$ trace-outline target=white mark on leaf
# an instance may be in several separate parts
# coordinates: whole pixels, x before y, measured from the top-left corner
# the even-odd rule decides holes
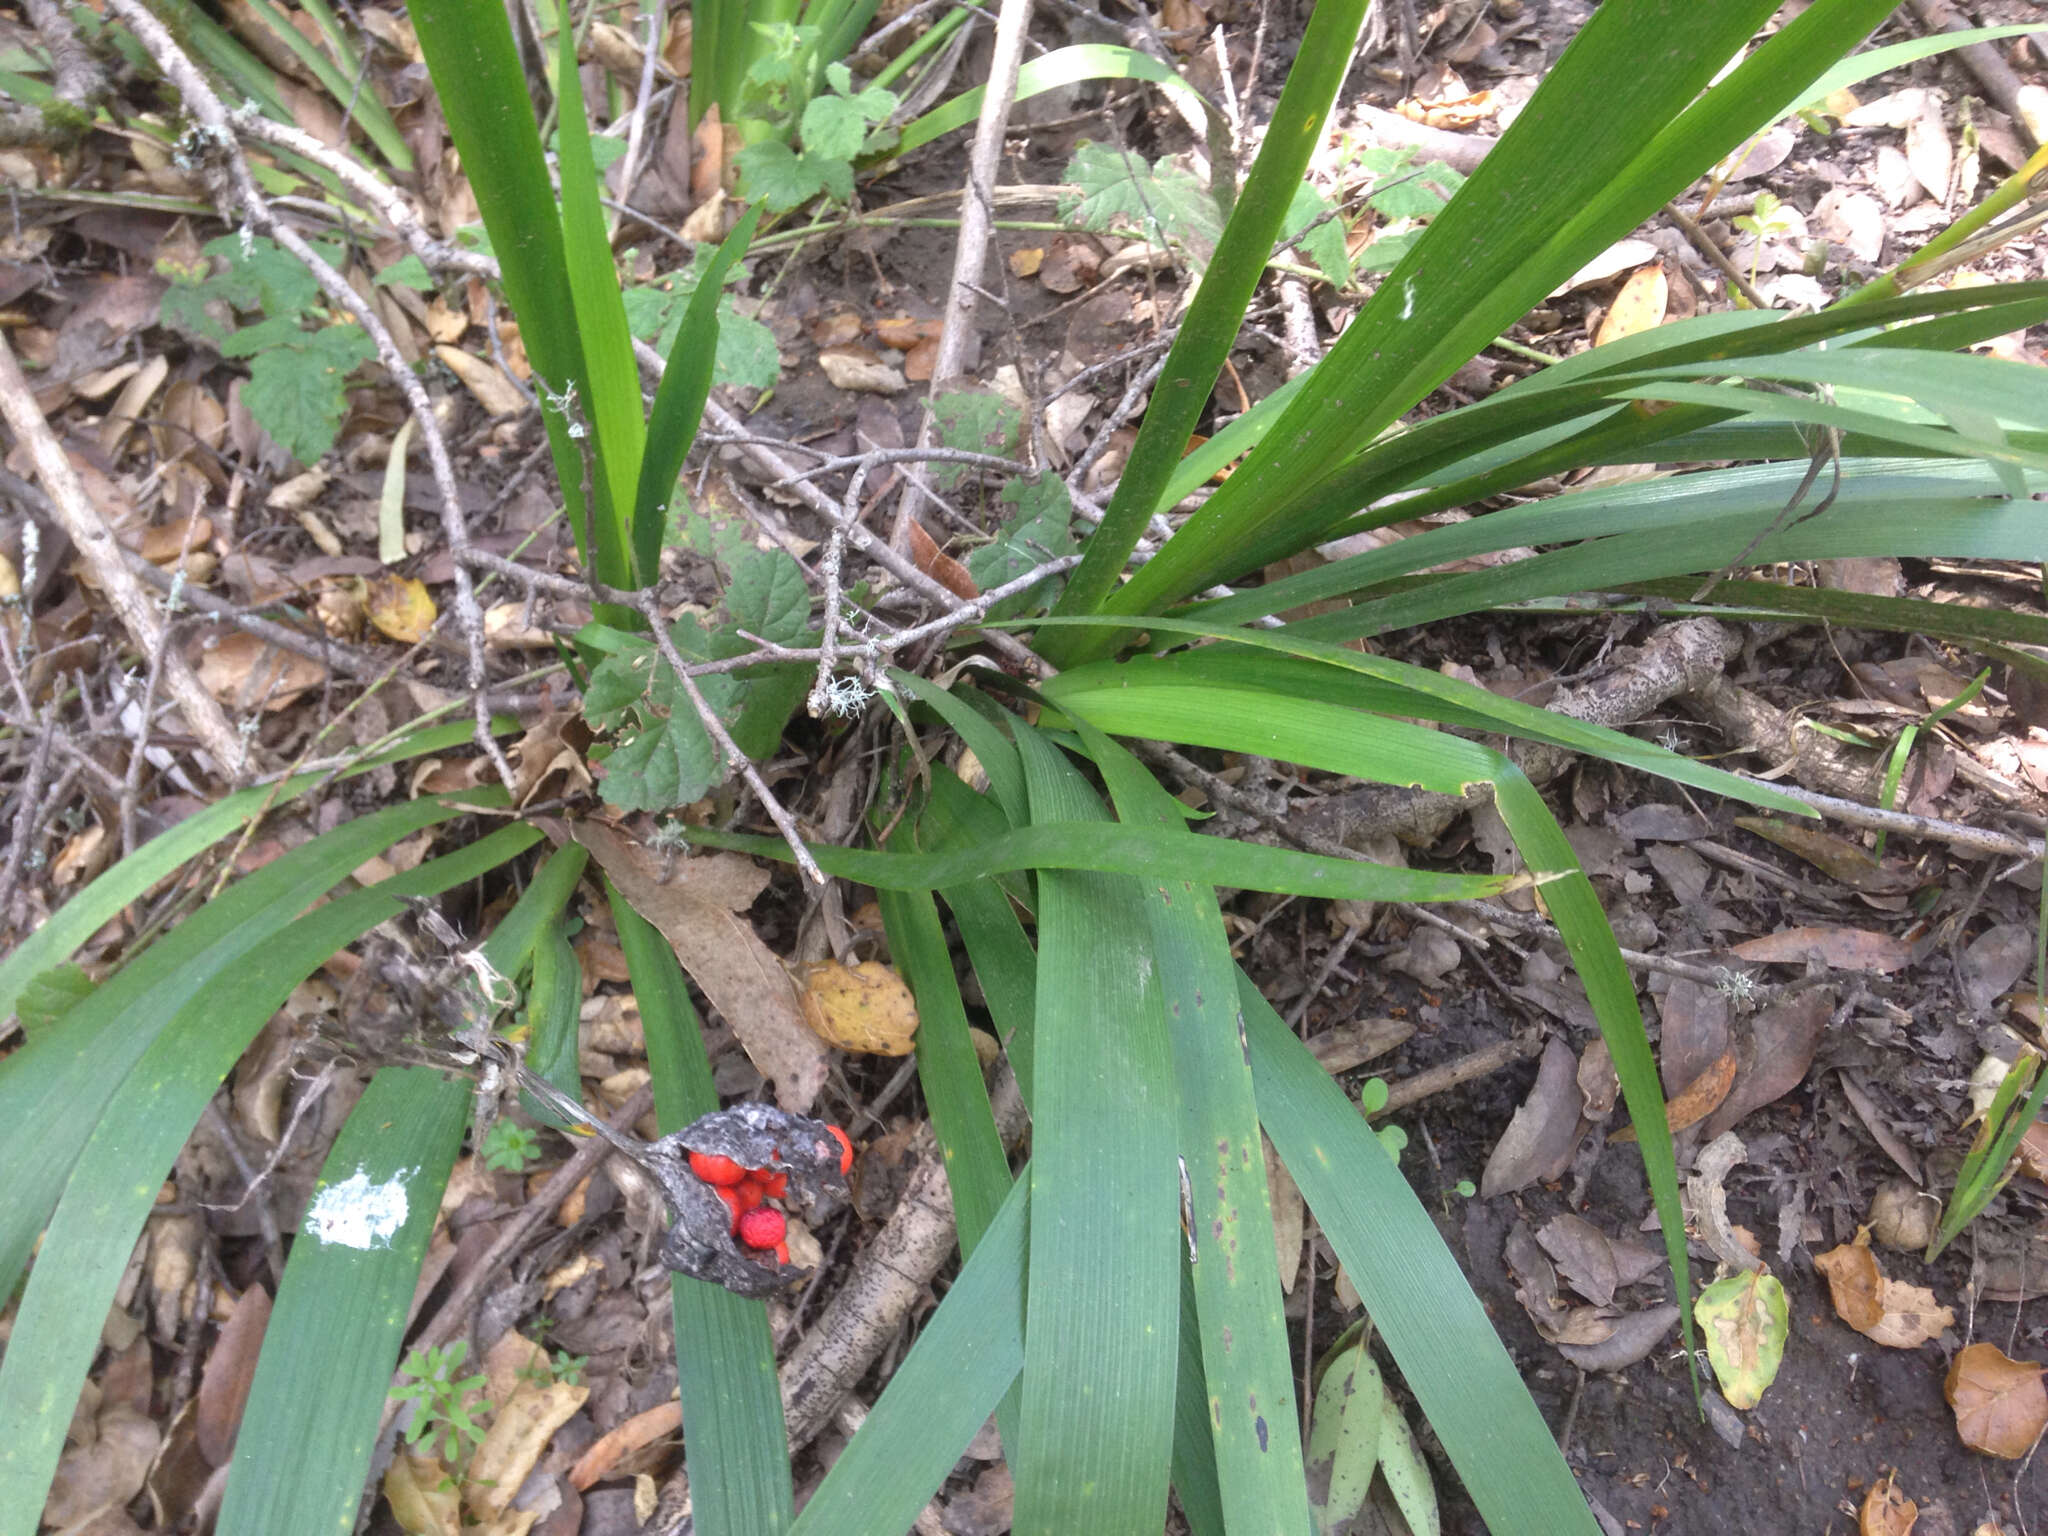
[[[416,1168],[401,1171],[385,1182],[373,1183],[361,1166],[347,1179],[319,1191],[303,1223],[306,1234],[327,1243],[334,1243],[360,1250],[387,1248],[408,1217],[407,1180],[418,1172]]]
[[[1412,317],[1416,290],[1416,279],[1412,276],[1404,282],[1402,302],[1399,319],[1405,322]]]

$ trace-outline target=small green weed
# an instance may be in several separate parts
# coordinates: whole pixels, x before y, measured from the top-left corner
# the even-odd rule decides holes
[[[534,1129],[501,1118],[493,1123],[483,1138],[481,1153],[485,1166],[490,1170],[522,1173],[540,1157],[539,1137]]]
[[[335,324],[308,269],[269,239],[246,233],[222,235],[202,248],[218,267],[195,281],[190,270],[159,262],[159,272],[173,283],[162,302],[163,323],[216,347],[224,357],[249,359],[250,375],[243,398],[255,420],[299,463],[313,464],[333,446],[346,410],[345,384],[352,371],[375,357],[374,346],[359,328]],[[345,259],[339,244],[314,241],[314,248],[332,265]],[[244,315],[259,316],[251,324],[240,323]]]
[[[435,1434],[442,1436],[438,1455],[453,1468],[462,1465],[484,1437],[484,1429],[476,1423],[475,1415],[488,1413],[493,1405],[481,1397],[465,1403],[465,1394],[482,1389],[486,1379],[481,1373],[457,1377],[469,1351],[467,1340],[458,1340],[446,1346],[410,1352],[400,1368],[400,1374],[413,1379],[390,1394],[393,1399],[416,1401],[417,1406],[404,1435],[411,1444],[427,1443],[430,1451]]]
[[[812,96],[802,107],[798,128],[801,148],[791,146],[786,132],[789,98],[812,70],[818,29],[782,25],[775,30],[786,44],[757,60],[747,80],[773,96],[786,131],[747,145],[737,156],[740,196],[749,201],[759,198],[771,213],[783,213],[823,193],[841,203],[850,202],[853,191],[853,162],[859,157],[888,147],[873,131],[895,110],[899,100],[892,91],[873,85],[855,91],[850,69],[835,60],[823,70],[829,93]]]

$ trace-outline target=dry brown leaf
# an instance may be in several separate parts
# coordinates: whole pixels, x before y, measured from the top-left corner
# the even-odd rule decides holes
[[[1584,1129],[1575,1055],[1561,1037],[1553,1035],[1545,1047],[1536,1081],[1491,1154],[1482,1175],[1481,1190],[1486,1197],[1509,1193],[1544,1179],[1556,1177],[1568,1164]]]
[[[829,1048],[805,1025],[794,982],[743,915],[767,883],[768,874],[740,854],[703,852],[679,864],[667,884],[658,881],[659,867],[643,848],[602,823],[585,820],[574,827],[575,840],[588,847],[627,900],[666,936],[680,960],[734,1032],[754,1065],[775,1084],[778,1105],[794,1113],[807,1113],[824,1084],[830,1060]]]
[[[472,1457],[463,1482],[462,1501],[476,1519],[492,1520],[503,1514],[546,1449],[556,1430],[578,1411],[589,1396],[589,1387],[556,1381],[540,1388],[523,1383],[498,1410],[484,1439]]]
[[[1670,1130],[1677,1131],[1698,1123],[1720,1106],[1733,1083],[1738,1065],[1732,1050],[1724,1053],[1688,1084],[1684,1090],[1667,1104],[1667,1117]]]
[[[395,1518],[408,1536],[460,1536],[460,1491],[437,1459],[402,1451],[393,1458],[381,1488]]]
[[[914,519],[910,523],[910,541],[912,558],[918,569],[964,601],[971,601],[980,595],[978,587],[964,565],[944,553],[919,522]]]
[[[929,382],[934,375],[938,353],[939,343],[936,339],[919,340],[906,352],[903,368],[905,379],[910,382]]]
[[[1389,1018],[1366,1018],[1340,1024],[1313,1037],[1308,1043],[1311,1052],[1326,1071],[1334,1075],[1343,1073],[1398,1047],[1414,1034],[1414,1026],[1411,1021]]]
[[[1954,150],[1947,131],[1939,98],[1931,91],[1926,91],[1920,110],[1905,125],[1905,157],[1915,177],[1936,201],[1945,201],[1949,194],[1954,167]]]
[[[1859,843],[1836,834],[1767,817],[1738,816],[1734,823],[1789,851],[1851,889],[1868,894],[1891,894],[1914,887],[1919,878],[1903,868],[1881,864]]]
[[[197,1396],[197,1432],[199,1449],[207,1461],[216,1468],[225,1465],[232,1451],[271,1310],[271,1297],[261,1284],[251,1284],[238,1299],[204,1367]]]
[[[1290,1293],[1300,1272],[1306,1223],[1304,1201],[1296,1184],[1271,1142],[1262,1137],[1279,1275],[1284,1293]]]
[[[201,652],[195,668],[200,681],[215,698],[231,708],[242,709],[260,705],[269,712],[284,708],[307,689],[318,686],[326,676],[325,668],[313,660],[269,647],[265,642],[241,630],[221,637],[217,645]]]
[[[1917,1505],[1897,1489],[1895,1472],[1873,1484],[1859,1512],[1859,1536],[1909,1536],[1918,1515]]]
[[[1734,1127],[1745,1115],[1785,1095],[1804,1080],[1835,1009],[1835,994],[1828,988],[1813,988],[1764,1009],[1749,1023],[1746,1042],[1738,1049],[1740,1064],[1734,1085],[1720,1107],[1708,1119],[1704,1134],[1711,1139]]]
[[[436,605],[424,584],[413,578],[387,574],[371,578],[366,584],[365,613],[370,623],[387,637],[405,644],[416,644],[425,639],[437,616]]]
[[[1656,327],[1664,321],[1669,301],[1669,285],[1662,262],[1655,262],[1634,272],[1623,285],[1596,332],[1596,347]]]
[[[611,1470],[623,1456],[677,1432],[681,1426],[681,1406],[679,1401],[670,1401],[646,1410],[624,1421],[594,1442],[574,1464],[568,1475],[570,1483],[580,1491],[611,1474]]]
[[[1939,1304],[1930,1290],[1885,1278],[1869,1245],[1869,1228],[1864,1228],[1853,1243],[1841,1245],[1815,1258],[1815,1268],[1828,1278],[1832,1300],[1841,1319],[1876,1342],[1891,1348],[1912,1349],[1939,1336],[1955,1322],[1952,1310]]]
[[[904,314],[876,319],[874,323],[874,334],[885,346],[907,351],[922,342],[937,342],[943,330],[943,322],[935,319],[921,319]]]
[[[490,416],[497,418],[516,416],[526,411],[527,401],[517,388],[493,362],[452,345],[436,345],[434,355],[450,369]]]
[[[43,1507],[43,1522],[62,1530],[102,1507],[124,1505],[139,1492],[162,1440],[156,1423],[125,1403],[102,1412],[97,1421],[97,1436],[90,1445],[72,1447],[63,1454]]]
[[[864,961],[850,968],[836,959],[824,959],[805,967],[802,1001],[805,1021],[820,1038],[848,1052],[895,1057],[907,1055],[913,1050],[918,1021],[915,999],[895,969],[880,961]]]
[[[1962,1349],[1951,1365],[1945,1384],[1945,1395],[1954,1410],[1959,1436],[1969,1448],[2007,1460],[2025,1456],[2048,1426],[2048,1389],[2043,1382],[2044,1365],[2039,1362],[2013,1360],[1992,1344],[1979,1342]]]
[[[1803,964],[1814,958],[1833,968],[1887,974],[1902,969],[1912,961],[1912,947],[1898,938],[1865,930],[1825,926],[1806,926],[1764,935],[1733,947],[1730,954],[1749,962]]]

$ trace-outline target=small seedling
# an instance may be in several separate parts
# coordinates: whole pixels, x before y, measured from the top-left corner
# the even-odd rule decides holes
[[[2041,1114],[2044,1098],[2048,1098],[2048,1075],[2040,1072],[2041,1058],[2029,1048],[2002,1076],[1970,1150],[1966,1155],[1940,1225],[1924,1256],[1929,1263],[1983,1210],[2012,1177],[2017,1144]]]
[[[1771,236],[1789,234],[1796,226],[1793,216],[1784,210],[1780,199],[1768,192],[1758,192],[1751,214],[1736,217],[1732,222],[1735,227],[1752,235],[1754,242],[1749,283],[1754,286],[1758,275],[1760,256],[1765,239]]]
[[[539,1137],[535,1130],[500,1118],[492,1124],[483,1141],[481,1152],[485,1166],[490,1170],[522,1173],[540,1157]]]
[[[468,1341],[458,1340],[446,1346],[412,1351],[400,1368],[400,1374],[413,1379],[390,1394],[393,1399],[415,1401],[417,1405],[404,1435],[413,1444],[430,1443],[437,1432],[442,1436],[438,1454],[448,1465],[459,1466],[483,1439],[484,1429],[476,1423],[475,1415],[489,1412],[492,1404],[480,1397],[466,1404],[465,1395],[482,1388],[486,1379],[482,1373],[460,1378],[456,1375],[467,1357]]]

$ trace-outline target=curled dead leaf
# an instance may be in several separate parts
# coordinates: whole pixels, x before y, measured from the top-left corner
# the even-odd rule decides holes
[[[850,1052],[895,1057],[912,1052],[918,1017],[914,998],[899,974],[884,962],[866,961],[850,967],[833,958],[811,963],[803,973],[802,1005],[805,1021],[822,1040]]]
[[[1874,1341],[1892,1348],[1910,1349],[1936,1338],[1955,1322],[1952,1310],[1939,1304],[1930,1290],[1885,1278],[1869,1245],[1869,1228],[1863,1228],[1854,1243],[1839,1246],[1815,1258],[1815,1268],[1827,1277],[1835,1309],[1842,1320]]]
[[[779,959],[764,945],[744,913],[767,884],[768,874],[739,853],[701,853],[679,864],[666,884],[648,850],[601,822],[585,819],[574,826],[575,839],[589,849],[624,897],[663,933],[684,966],[734,1032],[755,1067],[775,1083],[778,1106],[796,1113],[806,1113],[824,1084],[829,1066],[828,1046],[806,1026],[795,985]]]
[[[1956,1357],[1947,1375],[1944,1393],[1955,1414],[1959,1436],[1969,1448],[2007,1460],[2025,1456],[2048,1426],[2048,1389],[2042,1377],[2048,1366],[2032,1361],[2015,1361],[1993,1345],[1981,1342],[1967,1346]]]

